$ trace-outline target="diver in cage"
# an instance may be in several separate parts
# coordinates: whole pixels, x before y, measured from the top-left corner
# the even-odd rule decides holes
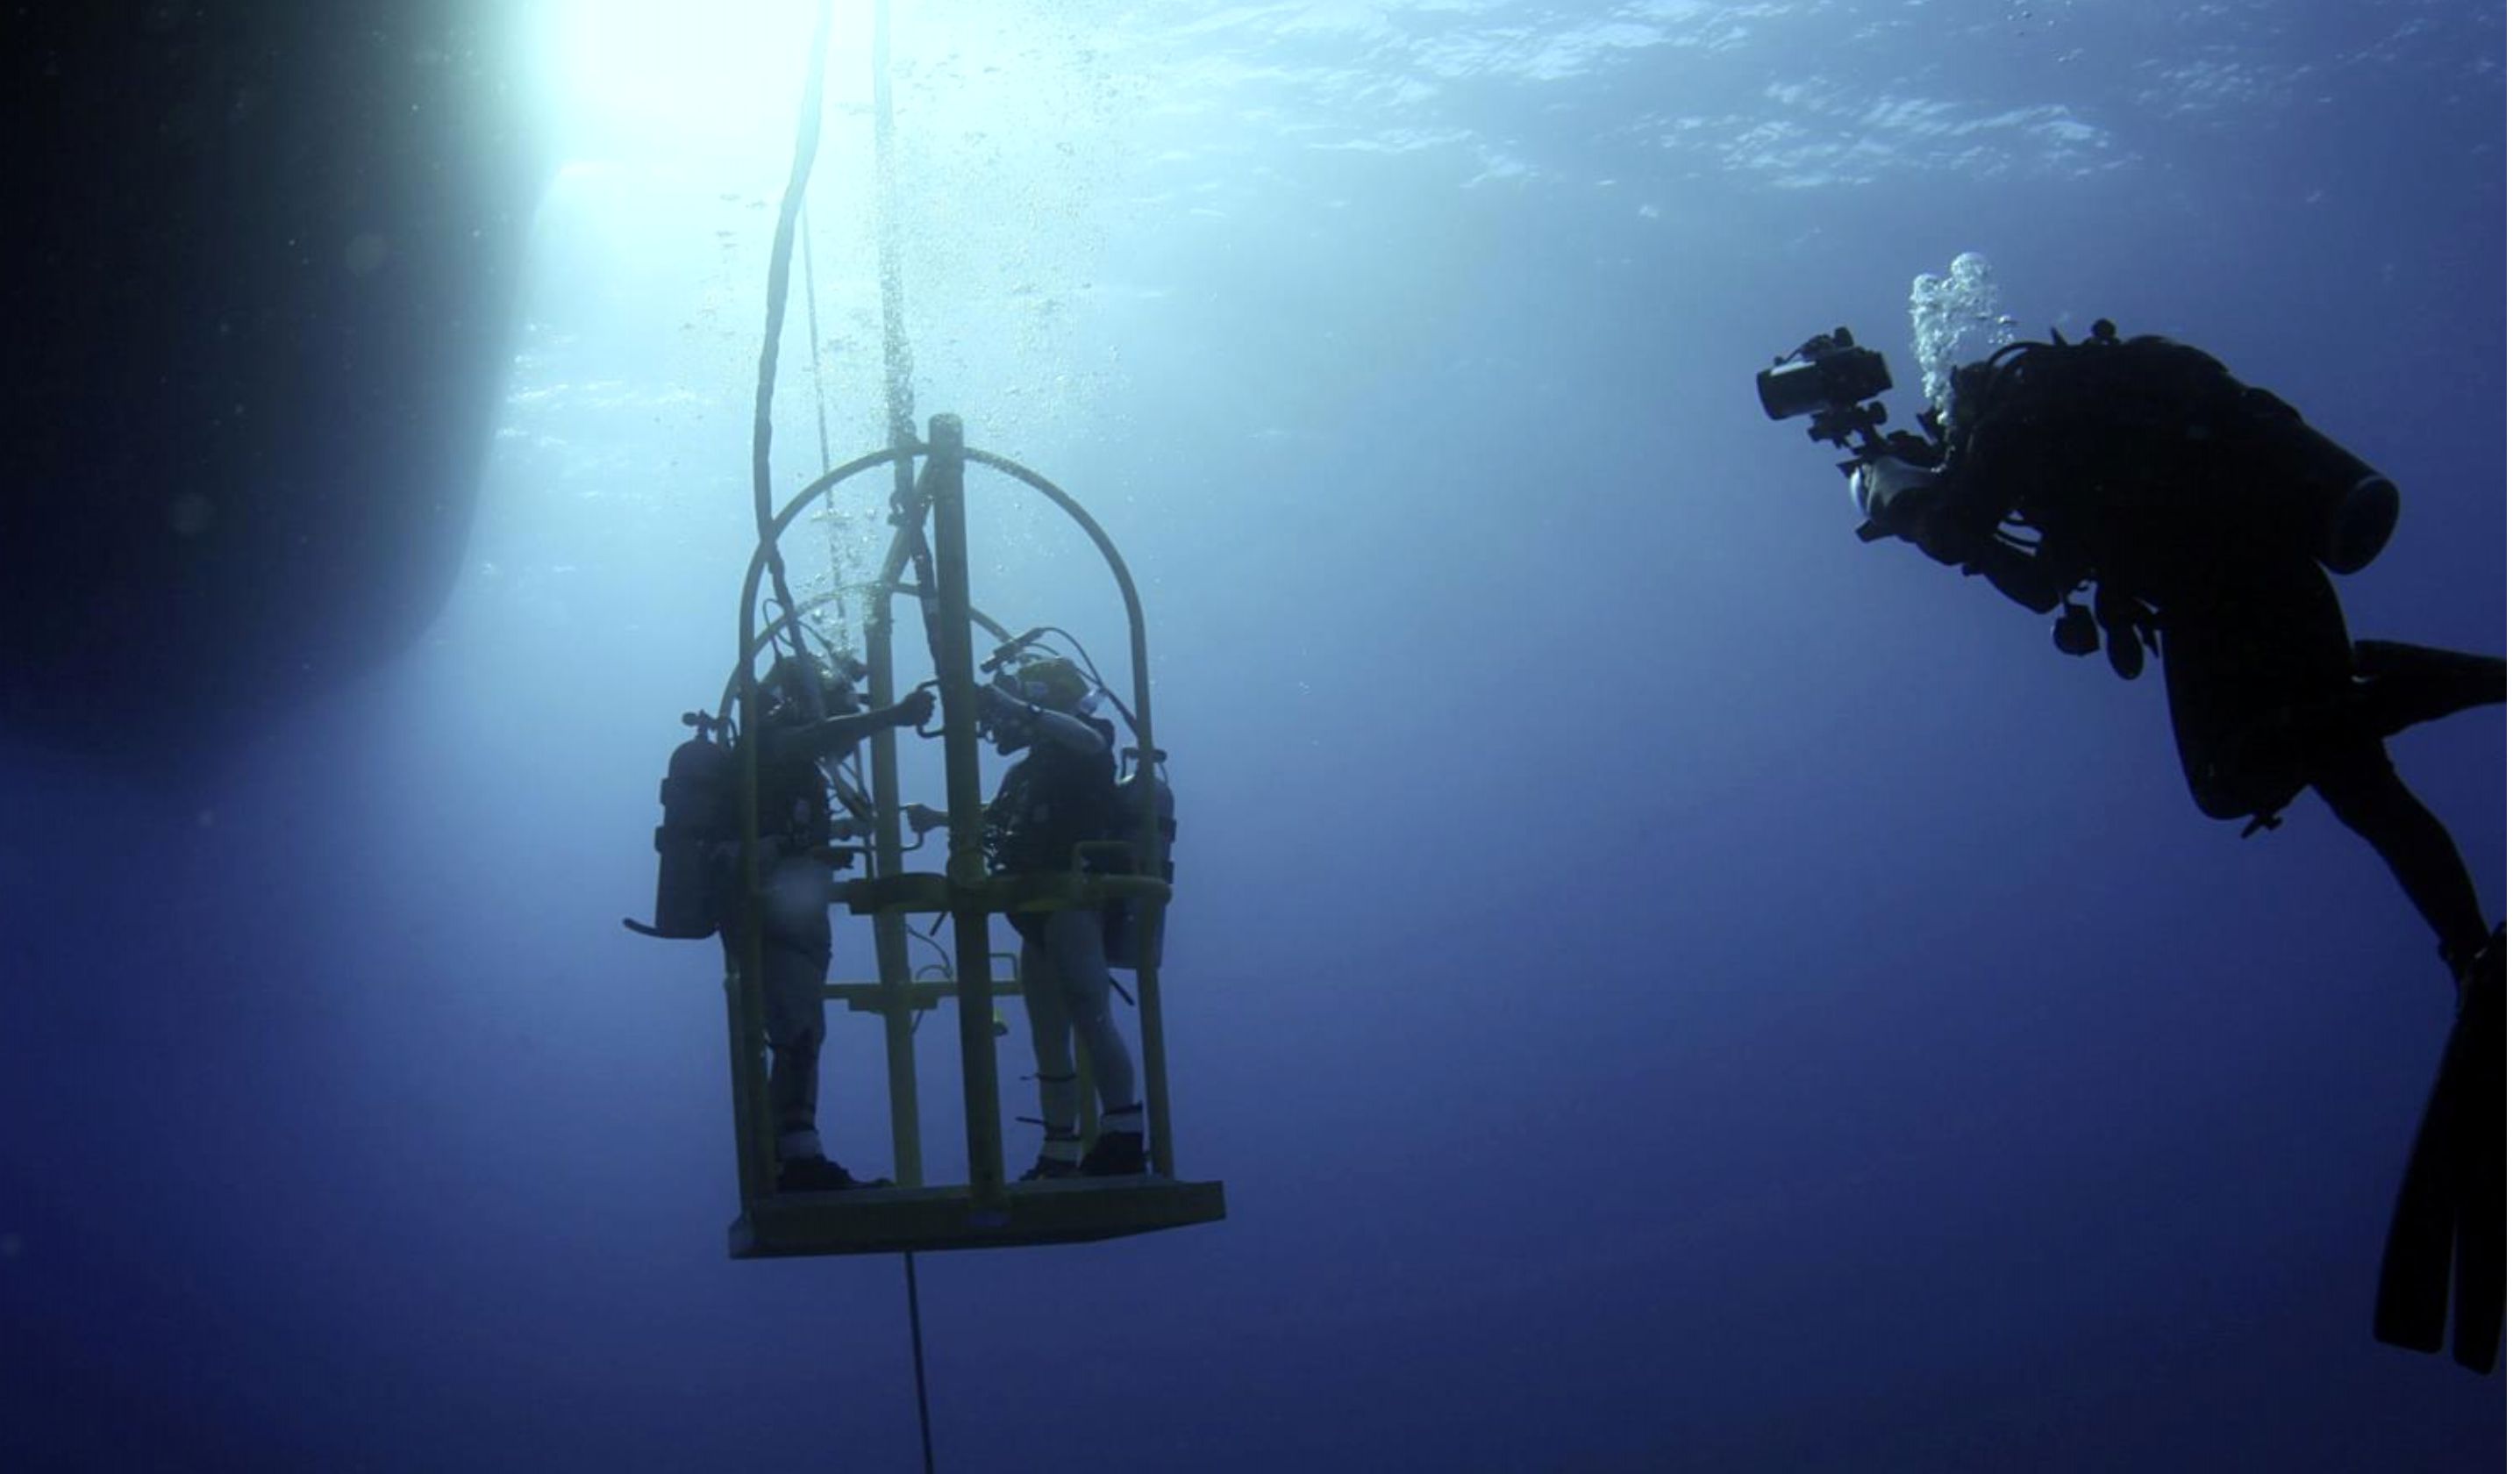
[[[1103,913],[1097,908],[1015,913],[1011,919],[1021,940],[1019,977],[1032,1037],[1044,1138],[1037,1160],[1022,1179],[1131,1175],[1146,1172],[1145,1120],[1133,1059],[1112,1016]],[[1120,831],[1121,799],[1115,776],[1113,724],[1095,714],[1098,694],[1088,677],[1065,658],[1045,655],[1002,671],[977,688],[980,727],[1002,755],[1024,755],[1009,768],[984,816],[984,846],[993,874],[1069,869],[1079,843],[1106,840]],[[1088,1052],[1102,1108],[1101,1129],[1090,1151],[1081,1150],[1079,1087],[1070,1032]]]
[[[776,661],[762,687],[757,812],[761,859],[762,1005],[771,1064],[768,1091],[777,1133],[779,1192],[831,1191],[886,1184],[887,1179],[860,1180],[826,1156],[817,1124],[820,1050],[825,1037],[824,993],[833,947],[829,912],[831,865],[819,855],[833,843],[833,788],[822,765],[882,728],[918,728],[934,712],[934,694],[922,688],[882,711],[865,711],[855,691],[853,662],[836,669],[816,659],[788,656]],[[742,877],[734,845],[724,845],[717,871],[718,916],[730,922],[737,914]],[[740,968],[741,927],[720,925],[729,970]]]

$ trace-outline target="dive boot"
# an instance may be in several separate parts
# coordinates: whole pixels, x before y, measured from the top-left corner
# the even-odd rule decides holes
[[[1104,1131],[1098,1136],[1077,1170],[1081,1175],[1092,1177],[1143,1175],[1147,1170],[1143,1132]]]
[[[1029,1181],[1070,1178],[1080,1175],[1078,1133],[1074,1129],[1046,1128],[1044,1143],[1034,1165],[1020,1175],[1018,1181]]]
[[[888,1178],[865,1180],[855,1178],[845,1168],[824,1157],[788,1159],[781,1164],[777,1186],[779,1193],[832,1192],[890,1186]]]

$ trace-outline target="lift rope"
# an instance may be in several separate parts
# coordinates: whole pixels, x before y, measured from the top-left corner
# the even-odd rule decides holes
[[[919,442],[910,399],[910,332],[902,323],[902,230],[892,205],[892,0],[875,0],[875,35],[870,66],[875,81],[875,279],[884,301],[884,426],[895,452]],[[935,574],[924,534],[924,500],[918,497],[907,455],[892,464],[893,514],[916,533],[914,562],[920,576],[920,622],[927,633],[927,658],[937,659],[937,605]],[[910,1289],[910,1368],[920,1396],[920,1458],[928,1474],[935,1474],[938,1453],[927,1430],[927,1339],[920,1331],[920,1257],[902,1249],[902,1278]]]
[[[797,232],[805,282],[805,305],[808,327],[808,357],[813,387],[819,465],[833,465],[829,424],[829,396],[824,370],[809,209],[800,207]],[[854,748],[845,760],[817,760],[837,798],[870,837],[876,820],[875,806],[866,794]],[[831,624],[845,635],[847,608],[840,577],[846,555],[836,513],[836,486],[823,497],[826,549],[831,580]],[[811,620],[802,620],[802,633],[817,639],[837,665],[839,654],[831,635],[813,628]],[[809,611],[820,606],[819,598],[806,606]]]
[[[773,629],[785,629],[793,656],[801,667],[810,659],[775,536],[770,466],[771,415],[796,226],[819,143],[825,69],[833,8],[831,0],[818,5],[799,115],[795,149],[773,241],[764,336],[757,378],[752,447],[753,495],[757,536],[764,548],[766,567],[783,619]],[[824,716],[819,681],[800,682],[811,717]]]
[[[871,60],[877,200],[876,215],[885,367],[885,401],[888,441],[897,451],[917,442],[911,380],[912,363],[903,317],[898,223],[895,207],[895,157],[889,57],[889,0],[877,0],[873,7]],[[903,1252],[923,1470],[933,1474],[934,1465],[915,1253]],[[922,534],[914,543],[922,621],[933,663],[938,655],[937,604],[931,560]],[[907,455],[895,461],[895,517],[915,530],[921,528],[924,513],[923,501],[917,496],[909,461]]]
[[[805,276],[805,300],[809,342],[808,356],[812,377],[819,464],[828,467],[833,463],[829,426],[829,395],[825,379],[809,211],[800,210],[798,225],[799,245]],[[836,513],[837,486],[833,487],[823,497],[827,555],[830,561],[834,614],[832,623],[842,629],[846,629],[846,607],[841,598],[840,576],[845,554]]]
[[[907,336],[896,197],[897,172],[889,57],[889,0],[876,0],[873,8],[872,73],[878,268],[885,371],[885,402],[889,443],[897,450],[917,443],[912,374],[914,361]],[[941,658],[940,609],[931,551],[923,531],[926,503],[906,456],[896,461],[892,520],[907,543],[931,663]]]
[[[904,1258],[917,1398],[919,1409],[923,1470],[927,1474],[933,1474],[934,1464],[923,1356],[923,1344],[915,1260],[915,1254],[905,1251]]]
[[[832,0],[822,0],[817,8],[791,165],[773,243],[764,336],[756,388],[752,463],[755,521],[783,627],[800,665],[809,658],[804,632],[775,537],[770,470],[771,415],[791,261],[801,225],[805,190],[818,150],[825,76],[833,8]],[[887,0],[876,0],[873,56],[878,198],[878,220],[885,345],[887,420],[891,445],[900,450],[916,442],[910,388],[910,357],[902,319],[896,224],[891,207],[893,168]],[[905,1250],[904,1261],[923,1466],[931,1474],[934,1466],[915,1255]],[[809,357],[815,380],[820,447],[825,465],[830,463],[828,423],[823,414],[821,348],[809,244],[806,262]],[[933,655],[936,639],[932,570],[922,536],[917,546],[922,611]],[[923,500],[916,495],[907,456],[896,461],[895,517],[923,515]],[[805,680],[806,700],[815,720],[823,717],[819,682]]]

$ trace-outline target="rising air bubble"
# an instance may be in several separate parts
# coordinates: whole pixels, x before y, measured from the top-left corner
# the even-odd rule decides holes
[[[1927,397],[1938,415],[1949,418],[1952,370],[1959,364],[1985,357],[2018,336],[2014,318],[2001,311],[1990,261],[1977,252],[1963,252],[1952,260],[1947,277],[1918,274],[1911,290],[1911,314],[1914,349]]]

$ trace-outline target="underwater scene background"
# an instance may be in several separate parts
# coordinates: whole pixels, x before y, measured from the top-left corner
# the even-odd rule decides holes
[[[2499,654],[2505,633],[2505,24],[2500,8],[2432,3],[1619,3],[901,4],[892,15],[905,299],[919,403],[1074,491],[1126,554],[1148,601],[1156,714],[1181,809],[1165,1014],[1181,1171],[1227,1182],[1225,1223],[1101,1244],[922,1257],[920,1281],[937,1468],[968,1470],[2487,1468],[2504,1445],[2504,1384],[2370,1341],[2370,1298],[2391,1199],[2454,1000],[2426,930],[2375,857],[2314,802],[2248,841],[2190,806],[2158,688],[2055,653],[2045,622],[1894,543],[1862,544],[1829,450],[1758,414],[1752,373],[1837,324],[1891,357],[1898,418],[1922,408],[1907,315],[1912,281],[1979,252],[2020,334],[2164,333],[2209,350],[2397,481],[2407,509],[2387,554],[2338,586],[2356,632]],[[717,946],[644,941],[663,760],[733,662],[764,281],[812,7],[784,2],[728,20],[592,4],[537,13],[553,161],[517,306],[517,355],[453,599],[414,648],[223,751],[145,769],[13,744],[0,776],[0,1463],[18,1469],[908,1469],[920,1459],[901,1267],[891,1257],[730,1263],[735,1194]],[[780,495],[882,440],[866,13],[842,6],[799,277],[774,408]],[[1125,625],[1089,545],[1044,504],[974,477],[974,599],[1011,625],[1063,624],[1114,669]],[[2408,732],[2392,753],[2458,840],[2495,921],[2506,896],[2504,716],[2494,707]],[[862,1175],[889,1170],[878,1030],[835,1009],[825,1058],[824,1137]],[[889,530],[869,492],[789,539],[804,582],[870,578]],[[951,1019],[918,1036],[930,1175],[960,1161]],[[1020,1027],[1000,1053],[1012,1165],[1032,1144]],[[838,914],[836,975],[873,976],[866,925]],[[918,752],[905,792],[941,804],[933,751]]]

